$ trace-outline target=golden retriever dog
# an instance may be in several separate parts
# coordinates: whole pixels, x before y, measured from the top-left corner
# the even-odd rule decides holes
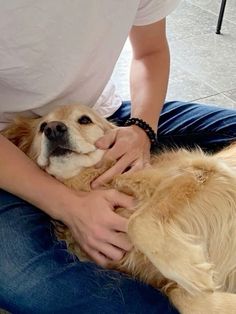
[[[151,167],[132,173],[125,173],[115,178],[106,186],[134,196],[137,200],[136,210],[117,209],[119,214],[129,218],[128,235],[133,245],[133,249],[125,255],[120,262],[112,263],[110,267],[135,277],[163,291],[182,314],[223,314],[236,313],[236,243],[236,146],[233,145],[214,155],[204,154],[200,149],[191,152],[183,149],[164,152],[151,157]],[[2,134],[20,148],[44,170],[72,189],[77,190],[89,191],[91,182],[111,165],[105,165],[97,170],[95,166],[102,159],[104,152],[96,148],[95,141],[115,126],[88,108],[77,104],[58,108],[44,117],[35,119],[17,118]],[[56,223],[56,231],[59,238],[65,240],[69,248],[80,258],[87,258],[73,239],[67,227]]]

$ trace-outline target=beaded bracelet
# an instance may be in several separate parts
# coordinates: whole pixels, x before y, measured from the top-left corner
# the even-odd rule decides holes
[[[157,145],[157,137],[154,131],[151,127],[151,126],[141,119],[137,118],[130,118],[125,122],[124,126],[128,126],[135,125],[139,127],[144,130],[149,139],[151,143],[151,149],[154,149]]]

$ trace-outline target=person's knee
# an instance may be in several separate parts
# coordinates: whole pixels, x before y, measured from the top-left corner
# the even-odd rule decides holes
[[[61,242],[56,241],[48,217],[32,206],[6,193],[4,202],[0,199],[0,230],[2,237],[0,244],[0,306],[12,313],[38,313],[42,314],[55,313],[60,314],[77,312],[95,314],[99,312],[107,314],[131,312],[140,314],[140,308],[146,309],[142,312],[156,313],[156,306],[162,302],[156,302],[157,294],[153,289],[140,285],[136,282],[114,272],[102,270],[92,263],[81,263],[72,256]],[[166,303],[162,306],[167,307]]]

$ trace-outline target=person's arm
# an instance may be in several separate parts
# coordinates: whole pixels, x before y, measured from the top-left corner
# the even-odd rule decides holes
[[[124,250],[130,250],[130,245],[125,234],[127,230],[127,220],[119,216],[112,211],[115,206],[130,207],[134,204],[132,198],[116,191],[96,191],[88,193],[75,193],[58,181],[43,171],[21,151],[9,141],[0,134],[0,188],[5,190],[23,199],[39,208],[55,219],[60,220],[66,224],[71,230],[75,238],[88,255],[98,263],[105,266],[109,260],[107,257],[114,260],[120,259],[123,255]]]
[[[165,19],[160,21],[146,26],[133,26],[130,33],[130,38],[133,50],[133,55],[130,78],[131,99],[132,107],[131,116],[144,119],[156,132],[159,117],[166,95],[169,76],[169,70],[170,60],[168,44],[166,37],[166,32]],[[117,160],[117,163],[110,169],[93,182],[94,188],[103,184],[111,180],[116,175],[121,173],[130,166],[132,171],[141,169],[150,162],[150,142],[145,132],[137,126],[129,126],[131,127],[120,128],[113,130],[103,137],[97,142],[97,146],[102,149],[109,149],[103,158]]]
[[[132,107],[131,116],[140,118],[147,122],[156,132],[157,129],[158,120],[165,100],[169,77],[170,57],[168,44],[165,32],[165,18],[164,20],[150,25],[139,27],[141,26],[134,26],[130,33],[130,38],[133,49],[133,55],[130,78],[131,100]]]
[[[67,200],[68,194],[66,187],[46,173],[44,172],[20,150],[14,145],[1,135],[0,136],[0,188],[5,190],[21,198],[43,210],[52,217],[56,219],[62,220],[62,214],[59,209],[64,207]]]

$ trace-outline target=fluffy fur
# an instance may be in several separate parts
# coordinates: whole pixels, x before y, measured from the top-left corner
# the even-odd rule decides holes
[[[119,214],[129,218],[128,234],[134,246],[131,252],[127,253],[120,262],[111,264],[110,267],[129,274],[163,291],[182,314],[227,314],[236,312],[236,234],[236,146],[233,145],[214,155],[206,155],[200,150],[190,152],[183,149],[174,151],[165,152],[156,156],[152,156],[151,168],[142,170],[132,174],[124,174],[116,177],[107,187],[116,189],[134,196],[138,201],[134,213],[121,208],[117,209]],[[97,150],[94,144],[97,139],[114,126],[110,124],[91,110],[79,105],[61,107],[41,119],[17,119],[2,133],[22,150],[42,168],[72,189],[89,191],[91,182],[110,166],[106,165],[97,170],[94,166],[102,157],[104,152]],[[49,123],[53,121],[61,121],[68,127],[68,136],[67,141],[63,148],[70,151],[63,155],[57,156],[49,155],[52,149],[48,149],[48,141],[44,133],[40,131],[40,127],[43,122]],[[69,249],[81,258],[87,258],[73,239],[68,229],[61,225],[56,225],[56,231],[59,238],[66,241]],[[77,121],[84,116],[91,118],[91,123],[81,124]]]

